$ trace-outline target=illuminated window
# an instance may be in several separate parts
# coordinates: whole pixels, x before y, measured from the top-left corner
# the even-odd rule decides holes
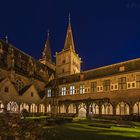
[[[97,82],[92,82],[91,85],[91,91],[93,92],[97,92]]]
[[[110,89],[110,80],[104,80],[103,83],[103,90],[105,91],[109,91]]]
[[[132,87],[135,87],[135,83],[132,83]]]
[[[118,83],[119,89],[126,89],[126,77],[122,77],[118,79]]]
[[[47,91],[48,98],[49,97],[51,97],[51,89],[50,87]]]
[[[75,86],[70,86],[70,95],[74,95],[75,93]]]
[[[136,85],[139,89],[140,85],[140,75],[136,75]]]
[[[20,79],[16,79],[15,84],[17,88],[18,91],[22,89],[24,86],[24,84],[22,80]]]
[[[62,97],[63,96],[66,95],[66,87],[62,87],[61,92]]]
[[[128,83],[128,88],[130,88],[130,83]]]
[[[86,93],[85,92],[85,87],[82,83],[82,85],[80,85],[80,94]]]

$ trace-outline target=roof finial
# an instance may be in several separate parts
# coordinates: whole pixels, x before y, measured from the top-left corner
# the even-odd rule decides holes
[[[6,34],[5,38],[7,44],[8,42],[8,36]]]
[[[71,21],[71,14],[69,12],[69,24]]]

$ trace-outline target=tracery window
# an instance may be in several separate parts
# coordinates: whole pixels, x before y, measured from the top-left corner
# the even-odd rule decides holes
[[[24,86],[24,84],[22,80],[20,79],[16,79],[15,84],[16,86],[18,91],[20,91]]]

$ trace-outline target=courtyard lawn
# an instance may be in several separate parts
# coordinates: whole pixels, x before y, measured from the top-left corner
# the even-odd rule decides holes
[[[68,123],[63,125],[59,125],[51,127],[44,127],[43,131],[42,132],[43,137],[42,140],[81,140],[140,140],[140,123],[133,123],[132,121],[133,127],[130,127],[130,128],[126,126],[127,127],[121,126],[122,127],[116,126],[116,123],[107,121],[94,120],[90,121],[84,120],[79,120],[81,121],[76,120],[76,121],[72,123]],[[89,125],[93,125],[94,126],[89,126]],[[105,127],[110,126],[107,128]]]

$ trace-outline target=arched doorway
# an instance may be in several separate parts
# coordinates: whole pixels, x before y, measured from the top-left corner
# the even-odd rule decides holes
[[[7,106],[7,111],[11,112],[12,113],[18,113],[19,109],[18,104],[16,102],[12,101],[8,103]]]
[[[129,115],[129,105],[125,102],[121,102],[117,104],[116,109],[116,115]]]
[[[140,102],[136,102],[133,107],[133,113],[138,114],[140,114]]]
[[[59,112],[60,110],[60,113],[66,113],[66,106],[63,104],[62,104],[58,107],[60,108]]]
[[[51,105],[49,103],[47,106],[47,113],[51,113]]]
[[[30,112],[33,113],[37,113],[37,105],[35,104],[31,104],[30,108]]]
[[[39,113],[45,113],[45,108],[44,104],[40,104],[39,107]]]
[[[86,116],[86,112],[87,114],[86,109],[86,105],[83,103],[81,103],[78,108],[78,117],[85,118]]]

